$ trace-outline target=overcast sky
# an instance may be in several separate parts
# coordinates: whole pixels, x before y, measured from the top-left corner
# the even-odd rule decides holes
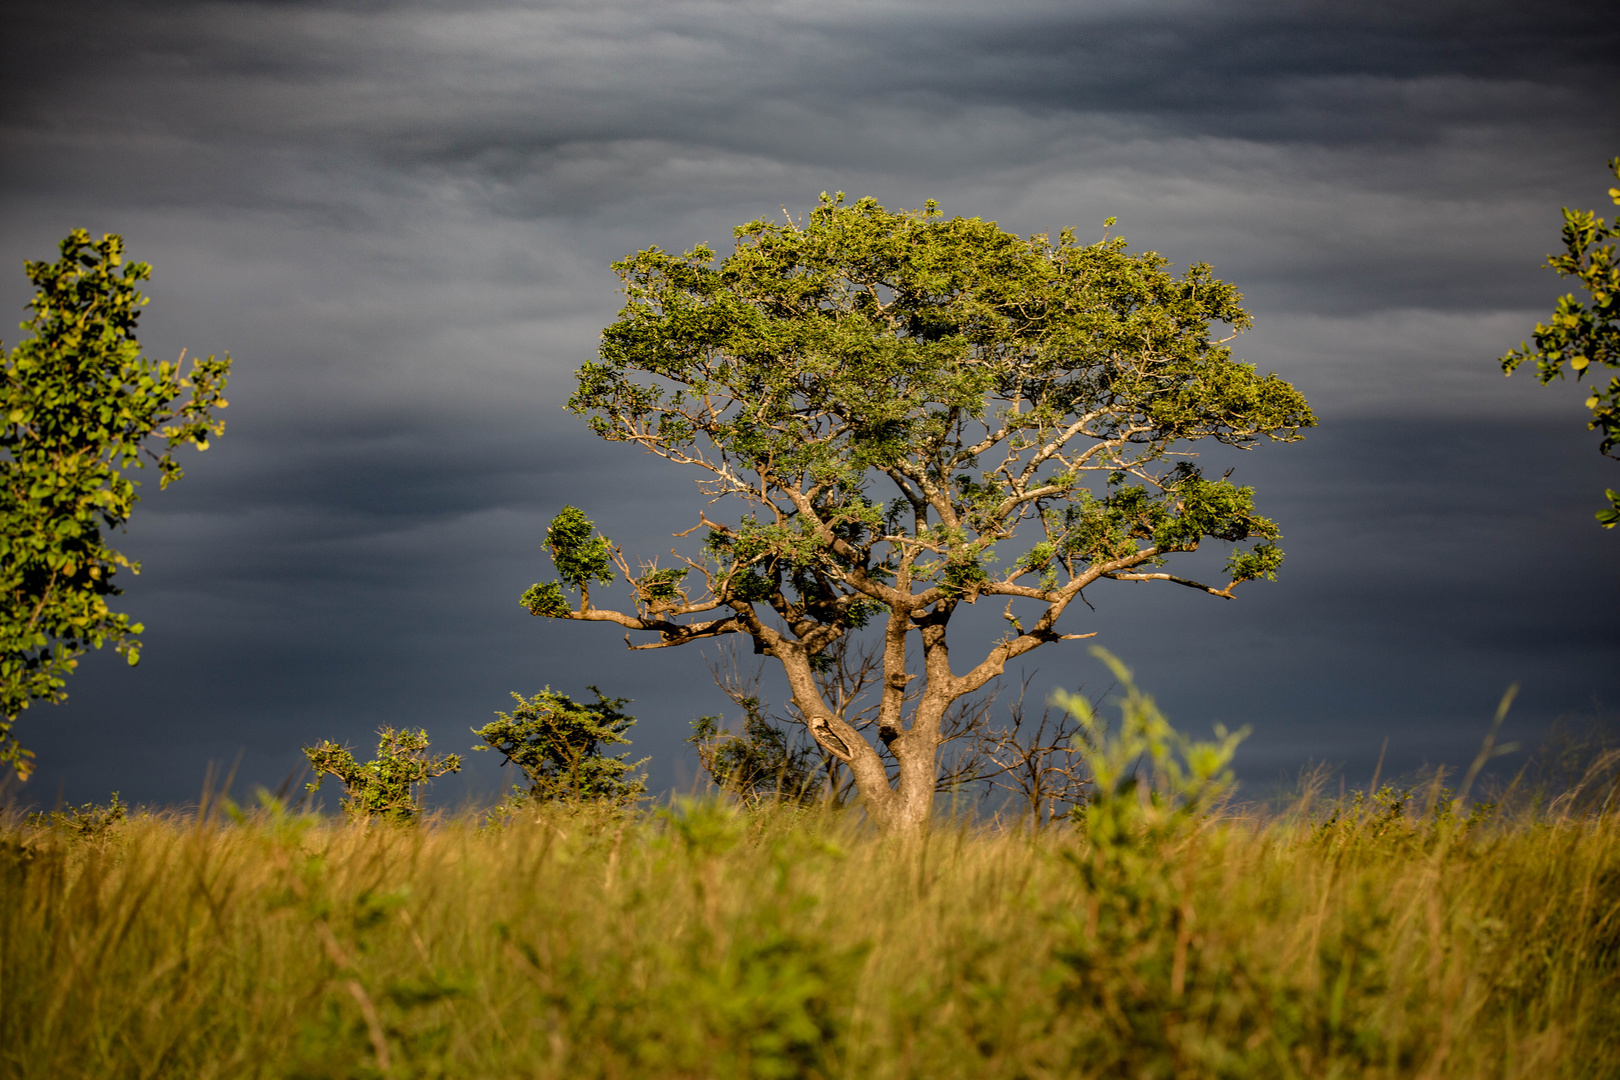
[[[546,521],[567,501],[581,506],[628,552],[658,553],[696,520],[698,493],[677,467],[598,440],[562,404],[620,303],[608,262],[643,247],[729,246],[733,224],[810,206],[823,189],[994,220],[1011,231],[1098,234],[1109,215],[1132,246],[1208,263],[1242,290],[1256,321],[1237,353],[1301,387],[1321,420],[1306,442],[1240,455],[1236,474],[1283,529],[1288,559],[1276,583],[1245,586],[1233,603],[1181,590],[1105,582],[1067,623],[1122,656],[1183,728],[1252,724],[1239,761],[1251,791],[1318,759],[1363,782],[1388,739],[1387,772],[1469,760],[1507,683],[1524,683],[1507,737],[1531,740],[1555,716],[1613,710],[1620,697],[1620,536],[1592,520],[1620,465],[1599,457],[1577,386],[1502,378],[1495,359],[1523,339],[1565,286],[1539,263],[1556,246],[1562,205],[1608,211],[1606,159],[1620,152],[1620,27],[1607,4],[1078,2],[582,3],[30,2],[11,6],[0,53],[0,328],[9,348],[29,294],[21,262],[49,258],[69,228],[118,233],[155,270],[141,336],[149,354],[232,353],[228,432],[166,493],[150,484],[123,546],[145,564],[122,605],[149,628],[139,669],[93,654],[71,680],[68,705],[29,709],[17,730],[39,759],[26,797],[181,802],[196,795],[209,762],[240,763],[238,786],[280,783],[317,738],[363,743],[379,724],[425,726],[441,749],[462,751],[510,691],[603,689],[631,698],[656,789],[692,784],[687,721],[724,708],[697,647],[630,654],[611,627],[534,620],[515,598],[551,570],[540,546]],[[1026,657],[1041,687],[1107,682],[1082,645],[1060,644]],[[503,783],[487,754],[434,793],[449,804]]]

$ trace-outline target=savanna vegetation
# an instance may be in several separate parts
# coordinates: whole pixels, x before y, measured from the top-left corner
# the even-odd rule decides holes
[[[0,809],[0,1078],[885,1078],[1610,1077],[1620,1074],[1620,747],[1578,740],[1481,798],[1496,728],[1465,775],[1332,792],[1318,773],[1274,805],[1236,803],[1230,767],[1244,732],[1198,741],[1176,731],[1112,656],[1117,717],[1076,693],[1007,714],[989,693],[1012,659],[1075,635],[1057,627],[1087,587],[1114,581],[1174,583],[1223,598],[1281,565],[1280,530],[1227,475],[1206,475],[1191,446],[1294,441],[1315,417],[1290,384],[1235,360],[1212,326],[1247,327],[1238,292],[1198,264],[1179,277],[1115,239],[1018,238],[984,222],[830,198],[801,222],[741,226],[735,254],[641,252],[617,265],[629,299],[570,403],[599,433],[706,472],[701,550],[633,566],[578,507],[563,508],[546,535],[558,578],[523,594],[533,614],[651,633],[638,649],[734,636],[785,673],[791,700],[774,714],[739,651],[714,676],[743,715],[740,730],[700,717],[690,740],[713,784],[706,795],[653,806],[630,752],[628,702],[594,688],[594,703],[545,688],[473,732],[517,781],[494,810],[429,811],[422,788],[463,765],[416,729],[381,728],[372,760],[328,740],[303,749],[315,778],[298,802],[263,792],[246,808],[219,794],[186,811],[89,804],[25,816]],[[165,483],[179,474],[169,450],[216,435],[227,361],[180,368],[141,360],[133,334],[143,264],[123,267],[118,239],[72,234],[58,264],[33,264],[35,336],[6,357],[4,624],[0,626],[0,764],[29,769],[10,726],[28,700],[58,700],[78,653],[107,641],[137,657],[139,626],[106,606],[114,570],[135,567],[102,541],[135,501],[127,469],[148,452]],[[947,630],[960,605],[1004,598],[1005,632],[962,671],[948,659]],[[1557,329],[1536,328],[1543,381],[1590,318],[1564,303]],[[1601,269],[1605,224],[1570,220],[1571,273]],[[1231,545],[1220,584],[1168,572],[1209,541]],[[308,809],[326,779],[341,785],[341,817]],[[626,611],[592,602],[621,576],[631,591]],[[1589,348],[1570,367],[1608,361]]]
[[[0,1075],[19,1078],[250,1077],[996,1078],[1001,1077],[1610,1077],[1620,1068],[1620,799],[1615,752],[1554,762],[1576,778],[1553,800],[1514,788],[1503,806],[1454,798],[1441,781],[1325,799],[1317,787],[1270,811],[1222,802],[1232,739],[1200,744],[1178,736],[1144,695],[1129,689],[1111,726],[1070,698],[1095,743],[1093,793],[1083,810],[1054,822],[945,820],[903,837],[874,831],[858,812],[796,801],[688,800],[647,812],[610,797],[536,800],[492,827],[482,815],[329,819],[296,811],[266,794],[251,811],[214,799],[192,813],[99,813],[92,807],[0,825]]]

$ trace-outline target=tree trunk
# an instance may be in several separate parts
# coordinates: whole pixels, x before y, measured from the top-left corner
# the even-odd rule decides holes
[[[879,732],[898,765],[898,775],[892,783],[881,755],[858,731],[827,707],[802,648],[773,648],[787,673],[794,701],[816,742],[851,769],[864,808],[882,832],[901,835],[913,834],[924,828],[932,818],[943,717],[958,694],[957,680],[950,674],[942,620],[923,627],[927,685],[907,728],[901,725],[900,694],[907,682],[904,645],[886,650],[883,692],[885,699],[879,714]]]

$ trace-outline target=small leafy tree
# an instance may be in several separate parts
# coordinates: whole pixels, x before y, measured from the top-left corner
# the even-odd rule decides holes
[[[570,405],[600,435],[700,469],[710,503],[744,510],[727,521],[699,513],[704,549],[671,567],[629,563],[574,507],[563,510],[547,535],[560,580],[533,585],[521,600],[535,616],[613,623],[657,637],[634,648],[661,648],[737,633],[783,666],[795,706],[818,744],[850,770],[869,815],[885,830],[912,831],[931,817],[945,720],[954,702],[995,680],[1012,660],[1049,643],[1093,635],[1060,632],[1058,622],[1087,588],[1106,581],[1169,582],[1227,599],[1245,581],[1272,578],[1282,560],[1278,527],[1256,511],[1252,490],[1201,470],[1191,445],[1205,439],[1238,448],[1295,438],[1315,421],[1305,400],[1288,382],[1235,360],[1211,326],[1249,326],[1238,292],[1201,263],[1173,276],[1158,253],[1130,254],[1118,237],[1082,245],[1071,231],[1021,238],[980,219],[943,219],[932,201],[920,212],[891,213],[869,198],[846,206],[841,196],[825,197],[804,222],[752,222],[736,229],[737,250],[722,261],[704,245],[678,256],[650,248],[616,264],[628,302],[603,335],[599,360],[582,366]],[[875,729],[882,754],[822,692],[815,677],[833,643],[872,622],[883,629]],[[1007,632],[966,670],[952,665],[946,639],[959,606],[1004,598]],[[1209,540],[1233,544],[1223,584],[1206,584],[1162,568]],[[615,569],[629,581],[632,608],[621,611],[596,606],[588,588],[613,582]]]
[[[1550,322],[1534,326],[1534,349],[1524,343],[1501,358],[1504,375],[1511,375],[1524,361],[1535,360],[1538,380],[1544,385],[1564,377],[1566,366],[1580,381],[1593,369],[1620,368],[1620,264],[1615,257],[1615,245],[1601,242],[1620,237],[1620,217],[1612,224],[1590,211],[1564,209],[1562,237],[1566,246],[1564,254],[1547,256],[1546,264],[1561,276],[1578,278],[1591,299],[1589,307],[1570,293],[1559,298]],[[1612,457],[1620,439],[1620,376],[1611,376],[1606,386],[1600,384],[1601,375],[1596,375],[1585,403],[1591,414],[1587,429],[1601,431],[1600,453]],[[1606,490],[1610,506],[1596,512],[1597,521],[1606,529],[1620,525],[1620,491]],[[1609,168],[1620,181],[1620,156],[1610,160]],[[1614,203],[1620,206],[1620,186],[1607,191]]]
[[[827,790],[823,766],[824,758],[817,745],[795,739],[792,729],[772,721],[763,712],[762,704],[757,698],[746,701],[741,732],[723,730],[719,716],[705,716],[692,721],[693,734],[686,740],[695,747],[701,767],[722,790],[733,793],[751,807],[771,801],[812,803]]]
[[[351,749],[326,740],[303,750],[317,778],[306,787],[312,793],[318,790],[327,774],[335,777],[346,786],[342,807],[351,818],[376,817],[402,823],[413,822],[422,809],[417,790],[420,785],[442,775],[460,772],[463,760],[456,754],[433,756],[428,751],[429,741],[425,730],[396,729],[386,726],[380,728],[376,759],[362,764],[357,761]]]
[[[108,598],[122,592],[112,581],[120,567],[137,574],[140,567],[107,543],[102,530],[124,527],[138,498],[129,470],[144,467],[143,455],[157,465],[161,489],[183,475],[170,451],[188,442],[203,451],[225,427],[212,413],[228,405],[223,396],[230,359],[197,361],[185,372],[181,360],[155,363],[141,356],[135,330],[144,300],[136,286],[151,275],[147,263],[124,263],[122,238],[109,234],[94,242],[84,230],[74,230],[61,244],[59,262],[26,262],[26,274],[38,290],[28,306],[33,315],[21,327],[34,335],[0,358],[0,767],[9,764],[23,780],[31,773],[31,754],[16,741],[12,725],[32,700],[64,701],[65,680],[86,648],[112,643],[133,667],[139,659],[141,625],[109,609]]]
[[[80,839],[99,840],[108,835],[112,829],[126,820],[128,805],[121,802],[118,792],[112,792],[109,804],[86,803],[78,807],[70,807],[65,811],[42,812],[29,815],[28,822],[32,826],[58,829]]]
[[[474,749],[500,751],[506,763],[516,764],[530,784],[527,790],[514,785],[514,796],[542,802],[587,799],[622,805],[638,799],[646,790],[645,775],[632,775],[647,759],[629,763],[627,752],[612,756],[603,753],[605,747],[632,743],[625,733],[637,722],[622,710],[628,699],[606,697],[597,686],[590,686],[598,701],[583,704],[548,688],[528,699],[513,692],[517,705],[512,714],[496,712],[498,719],[474,732],[488,744]]]

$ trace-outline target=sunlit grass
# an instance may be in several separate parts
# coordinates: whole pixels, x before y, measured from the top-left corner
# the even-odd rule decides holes
[[[554,811],[492,831],[456,818],[413,828],[353,825],[262,810],[236,822],[223,815],[136,815],[91,838],[15,821],[0,833],[0,1072],[9,1077],[500,1077],[1615,1076],[1620,1066],[1620,825],[1613,814],[1469,821],[1385,800],[1353,807],[1312,806],[1263,819],[1229,811],[1124,860],[1103,861],[1078,831],[944,826],[909,844],[880,839],[846,815],[770,812],[745,816],[714,802],[638,817]]]

